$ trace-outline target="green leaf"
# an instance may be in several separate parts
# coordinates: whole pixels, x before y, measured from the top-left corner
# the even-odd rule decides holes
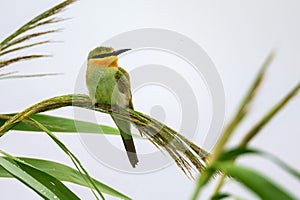
[[[46,128],[52,132],[70,132],[74,133],[78,132],[83,133],[99,133],[104,134],[119,135],[119,133],[118,129],[111,127],[83,121],[53,116],[40,114],[36,114],[29,116],[33,119],[43,124]],[[40,128],[35,127],[31,122],[27,120],[19,123],[11,129],[14,129],[12,130],[29,131],[36,131],[41,132]],[[0,127],[11,117],[15,115],[17,113],[11,113],[13,114],[8,114],[0,115]]]
[[[32,189],[42,197],[45,199],[54,200],[60,199],[64,200],[73,199],[75,200],[79,198],[62,183],[56,178],[25,163],[19,161],[13,157],[7,154],[2,151],[0,152],[8,157],[0,157],[0,166],[5,170],[12,176],[16,178],[25,184]]]
[[[61,148],[61,150],[65,152],[65,153],[71,160],[75,166],[87,183],[91,185],[91,190],[94,195],[96,199],[99,199],[98,196],[102,198],[100,199],[105,199],[103,195],[99,189],[98,189],[93,180],[83,166],[79,160],[63,143],[50,131],[47,128],[37,121],[31,118],[30,117],[30,121],[32,121],[36,127],[40,128],[43,131]]]
[[[242,166],[238,166],[233,164],[230,162],[218,162],[212,167],[214,167],[221,170],[233,178],[241,183],[247,188],[253,192],[257,195],[262,199],[279,200],[295,200],[295,199],[292,195],[285,191],[280,187],[276,185],[273,181],[269,180],[268,178],[253,170]]]
[[[245,200],[245,198],[242,198],[236,195],[229,193],[220,193],[216,194],[209,199],[212,200],[218,200],[223,199],[238,200]]]
[[[275,156],[269,153],[261,151],[256,149],[252,149],[248,148],[239,147],[230,150],[226,152],[220,157],[220,161],[226,161],[235,159],[241,155],[252,154],[263,156],[265,158],[267,158],[272,161],[284,170],[289,173],[300,181],[300,173],[295,169],[284,162]]]
[[[33,167],[50,175],[61,181],[64,181],[80,185],[86,187],[90,188],[90,185],[86,183],[85,178],[83,178],[81,173],[75,169],[72,168],[68,166],[55,162],[52,161],[32,158],[30,158],[19,157],[17,158],[23,161],[27,164],[33,166]],[[123,199],[129,200],[130,198],[123,194],[108,186],[103,183],[100,182],[95,179],[93,179],[95,183],[95,184],[100,191],[109,195],[117,197]],[[2,167],[0,167],[0,177],[5,178],[12,178],[13,176],[9,173]]]
[[[275,53],[271,52],[263,64],[259,72],[254,81],[247,92],[244,98],[241,102],[237,111],[233,117],[226,126],[220,138],[214,148],[214,149],[210,162],[212,162],[216,161],[219,156],[220,155],[223,148],[232,135],[236,129],[243,121],[249,112],[250,108],[252,105],[256,96],[258,90],[261,86],[263,82],[267,68],[269,67],[274,58]]]
[[[248,114],[256,96],[257,92],[261,86],[263,82],[267,68],[269,67],[274,58],[275,54],[274,52],[271,52],[263,64],[258,74],[240,104],[236,112],[232,118],[225,127],[221,136],[217,142],[210,157],[208,161],[209,165],[213,165],[217,161],[223,150],[225,146],[231,137],[234,132],[243,121]],[[205,184],[206,184],[214,173],[206,171],[204,175],[199,177],[191,199],[196,200]]]
[[[213,200],[217,200],[224,199],[231,196],[230,194],[226,193],[219,193],[215,195],[210,199]]]
[[[271,109],[271,110],[264,115],[261,120],[260,120],[247,132],[245,136],[240,143],[240,146],[245,146],[259,133],[261,129],[265,127],[272,118],[281,110],[285,107],[287,103],[297,95],[300,90],[300,80],[297,85],[285,96],[274,106]]]

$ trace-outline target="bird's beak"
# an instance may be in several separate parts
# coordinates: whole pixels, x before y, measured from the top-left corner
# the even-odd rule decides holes
[[[117,50],[112,53],[112,54],[116,56],[132,49],[119,49],[121,50]]]
[[[118,55],[127,51],[132,50],[130,49],[120,49],[122,50],[117,50],[111,53],[97,55],[93,56],[92,59],[101,58],[103,58],[111,56],[118,56]]]

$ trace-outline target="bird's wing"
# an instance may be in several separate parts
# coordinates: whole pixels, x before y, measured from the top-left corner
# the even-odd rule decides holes
[[[131,133],[130,127],[130,123],[126,121],[124,121],[120,119],[115,118],[112,114],[113,119],[118,127],[120,131],[123,142],[124,145],[131,164],[134,168],[138,162],[138,160],[134,143]],[[132,109],[132,101],[130,85],[130,81],[128,73],[123,69],[119,67],[119,70],[115,73],[114,77],[117,84],[118,90],[122,93],[124,98],[126,98],[126,106]]]
[[[133,106],[131,90],[130,82],[130,78],[129,74],[122,68],[121,67],[117,68],[119,69],[117,73],[115,74],[115,78],[116,78],[119,91],[126,95],[128,98],[128,108],[134,110],[134,106]],[[142,136],[142,130],[138,128],[139,131],[141,136]]]
[[[119,67],[117,72],[116,72],[114,77],[116,82],[117,82],[117,86],[120,92],[124,94],[128,99],[131,99],[132,97],[131,92],[130,79],[129,75],[123,68]]]

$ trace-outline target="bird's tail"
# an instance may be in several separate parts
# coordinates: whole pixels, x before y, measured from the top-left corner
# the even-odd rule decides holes
[[[138,162],[138,158],[137,156],[135,147],[133,139],[131,134],[131,130],[130,123],[126,121],[114,118],[113,115],[111,115],[120,132],[122,139],[124,145],[127,152],[127,155],[132,166],[133,167],[135,167],[136,166]]]

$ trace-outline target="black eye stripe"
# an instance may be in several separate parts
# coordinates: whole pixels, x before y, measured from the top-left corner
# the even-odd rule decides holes
[[[90,58],[93,58],[91,59],[96,58],[102,58],[112,56],[114,56],[114,52],[110,53],[103,54],[97,55],[96,55]]]
[[[103,58],[111,56],[116,56],[124,52],[131,50],[132,49],[120,49],[122,50],[117,50],[111,53],[102,54],[91,57],[92,59],[95,58]]]

